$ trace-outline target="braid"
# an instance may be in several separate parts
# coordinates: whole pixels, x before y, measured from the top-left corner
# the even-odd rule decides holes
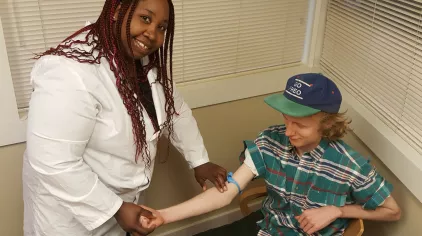
[[[53,55],[64,56],[82,63],[97,64],[101,64],[101,58],[105,58],[109,62],[110,68],[116,78],[116,85],[123,102],[132,121],[132,130],[136,149],[135,160],[138,161],[139,155],[149,168],[151,165],[151,159],[146,140],[146,134],[145,123],[143,113],[143,107],[140,98],[143,96],[140,82],[148,80],[147,74],[153,68],[157,68],[157,80],[163,87],[165,98],[165,102],[166,120],[161,128],[167,128],[169,132],[170,137],[173,133],[173,125],[172,120],[173,116],[177,114],[174,106],[173,91],[172,54],[175,23],[174,12],[174,7],[171,0],[168,0],[169,10],[169,20],[164,43],[158,50],[149,56],[149,64],[144,67],[140,63],[136,63],[135,59],[128,59],[123,52],[123,44],[121,40],[122,27],[116,27],[116,35],[113,31],[113,25],[122,26],[126,12],[128,15],[128,19],[125,26],[127,35],[128,44],[133,57],[132,44],[130,34],[130,27],[132,18],[135,10],[140,0],[106,0],[101,14],[96,22],[77,31],[68,37],[60,44],[57,47],[49,49],[42,54],[36,55],[35,60],[46,55]],[[92,47],[89,52],[74,46],[76,45],[86,45]],[[113,18],[120,2],[121,7],[115,23]],[[83,40],[74,39],[84,32],[88,32]],[[167,66],[167,58],[169,55],[169,66]]]
[[[167,96],[172,97],[173,91],[173,81],[172,77],[173,75],[172,58],[174,30],[175,26],[174,13],[174,9],[173,5],[170,0],[169,1],[169,8],[170,12],[169,17],[168,32],[167,30],[165,42],[169,42],[162,46],[159,50],[159,61],[162,66],[159,69],[158,77],[157,78],[164,88],[165,94],[167,98]],[[172,110],[174,107],[174,99],[168,99],[165,104],[166,110]],[[169,55],[170,62],[170,66],[167,66],[167,55]],[[167,122],[170,122],[172,116],[167,116]],[[167,69],[169,67],[170,71],[167,74]],[[158,57],[158,55],[155,56]]]

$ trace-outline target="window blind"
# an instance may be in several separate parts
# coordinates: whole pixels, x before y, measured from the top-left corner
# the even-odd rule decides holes
[[[324,73],[341,83],[353,96],[415,149],[422,154],[422,85],[422,50],[421,39],[422,3],[417,1],[391,0],[329,0],[323,50],[321,60],[321,66]]]
[[[308,11],[308,0],[204,0],[172,0],[175,6],[176,26],[173,61],[174,69],[174,77],[177,83],[204,79],[217,76],[232,74],[262,68],[300,62],[302,57],[305,37]],[[6,0],[0,2],[0,14],[5,34],[5,38],[18,107],[22,109],[27,108],[32,89],[29,78],[34,61],[29,59],[34,55],[56,45],[69,35],[83,26],[87,20],[95,21],[102,9],[105,0]]]

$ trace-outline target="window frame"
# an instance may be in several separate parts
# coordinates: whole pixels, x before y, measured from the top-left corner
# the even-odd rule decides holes
[[[20,119],[15,95],[11,73],[9,64],[4,36],[1,20],[0,18],[0,86],[0,110],[2,114],[0,120],[0,130],[2,131],[0,134],[0,146],[8,145],[25,141],[26,137],[26,128],[27,122]]]

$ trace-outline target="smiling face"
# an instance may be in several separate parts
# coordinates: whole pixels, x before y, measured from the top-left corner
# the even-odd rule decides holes
[[[140,59],[156,51],[163,45],[169,20],[169,5],[167,0],[143,0],[138,3],[131,19],[129,36],[130,38],[130,47],[128,41],[128,35],[126,30],[126,26],[129,15],[129,11],[126,12],[123,21],[120,38],[121,38],[123,47],[126,55],[135,59]],[[116,12],[115,19],[120,11],[120,5]]]
[[[303,117],[294,117],[283,114],[284,119],[285,123],[286,129],[285,135],[289,138],[291,144],[298,150],[300,154],[313,150],[314,148],[318,146],[322,138],[322,135],[320,130],[321,124],[321,113],[316,114],[311,116]]]

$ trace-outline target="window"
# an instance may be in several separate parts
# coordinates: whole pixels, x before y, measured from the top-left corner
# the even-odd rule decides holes
[[[189,1],[185,0],[179,1],[175,0],[177,30],[176,35],[175,65],[176,69],[175,78],[180,82],[195,80],[262,68],[300,62],[302,57],[305,36],[308,2],[307,0],[266,0],[262,1],[246,0],[213,0]]]
[[[176,29],[174,45],[174,77],[188,103],[193,107],[247,97],[280,90],[282,86],[276,87],[269,85],[265,88],[252,85],[242,91],[237,92],[240,85],[252,80],[257,84],[269,78],[273,79],[278,72],[290,74],[303,72],[302,60],[308,23],[308,9],[310,4],[308,0],[203,0],[199,1],[189,0],[173,0],[176,13]],[[34,61],[30,60],[34,55],[56,45],[69,35],[85,25],[86,21],[96,21],[105,0],[5,0],[0,2],[0,13],[11,76],[18,110],[23,114],[27,108],[32,90],[29,77]],[[225,85],[216,85],[218,80],[221,81],[221,77],[233,79]],[[214,98],[215,92],[221,94],[220,98]],[[210,93],[211,89],[223,90]],[[209,92],[208,99],[202,98]],[[227,84],[234,87],[229,88]]]
[[[422,193],[414,180],[421,176],[422,158],[422,46],[422,3],[415,1],[377,0],[329,0],[323,46],[320,64],[323,72],[340,83],[350,97],[348,101],[352,108],[360,110],[360,114],[372,125],[366,129],[357,127],[358,134],[370,148],[379,149],[379,153],[375,152],[421,201]],[[382,137],[370,132],[372,126],[377,128]],[[387,152],[394,147],[400,152]],[[360,106],[370,112],[364,113]],[[415,165],[420,169],[413,172]],[[402,153],[407,153],[406,157],[402,157]],[[389,142],[383,143],[387,138]]]
[[[174,76],[177,82],[182,82],[207,78],[267,67],[299,62],[301,61],[305,35],[308,1],[302,0],[233,1],[220,0],[198,1],[174,0],[176,15],[176,29],[174,51]],[[94,21],[101,11],[105,0],[76,1],[72,0],[14,0],[1,3],[1,14],[6,43],[18,107],[23,109],[27,107],[32,88],[30,84],[29,77],[33,62],[30,58],[34,55],[56,45],[73,32],[84,26],[86,20]]]
[[[79,1],[79,4],[71,0],[63,0],[59,1],[49,0],[10,0],[0,2],[0,15],[2,19],[3,29],[16,98],[17,105],[19,109],[27,109],[32,89],[29,77],[34,61],[35,60],[31,60],[35,53],[40,53],[59,43],[69,35],[85,25],[86,20],[94,20],[99,14],[105,1],[101,0]]]

